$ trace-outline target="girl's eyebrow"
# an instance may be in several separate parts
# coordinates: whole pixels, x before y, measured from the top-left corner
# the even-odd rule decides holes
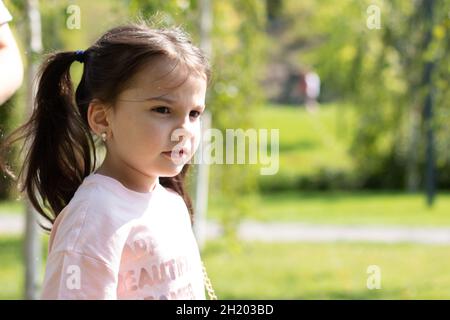
[[[169,103],[175,103],[176,101],[177,100],[168,97],[160,96],[155,96],[157,97],[152,97],[140,99],[120,99],[120,101],[131,102],[137,102],[152,101],[156,100],[163,101]]]
[[[157,96],[155,97],[151,97],[138,100],[122,99],[120,99],[120,101],[131,102],[136,102],[153,101],[163,101],[167,103],[173,104],[176,103],[176,100],[168,97],[161,96]],[[205,107],[206,106],[199,105],[195,108],[204,109]]]
[[[155,97],[145,98],[144,101],[155,101],[153,100],[163,101],[169,103],[173,103],[177,101],[175,100],[167,97],[157,96],[159,97]]]
[[[144,99],[144,101],[162,101],[173,104],[174,102],[175,104],[176,100],[166,97],[160,96],[156,97],[152,97]],[[203,106],[199,105],[195,107],[197,108],[202,109],[205,107]]]

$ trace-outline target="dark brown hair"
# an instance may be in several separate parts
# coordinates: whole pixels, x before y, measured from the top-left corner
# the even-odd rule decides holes
[[[191,71],[205,75],[209,83],[211,77],[209,63],[201,50],[193,45],[188,34],[181,27],[159,28],[152,28],[142,23],[122,26],[109,30],[82,54],[75,51],[54,53],[47,56],[39,71],[38,86],[34,109],[29,120],[7,137],[2,148],[3,152],[19,140],[25,139],[22,149],[27,145],[23,166],[19,174],[20,192],[25,191],[31,203],[41,216],[52,224],[60,212],[69,202],[85,177],[95,171],[96,161],[96,142],[88,124],[87,113],[89,103],[94,99],[113,105],[118,95],[139,68],[151,59],[159,56],[168,57],[185,66]],[[188,208],[192,224],[194,213],[184,182],[190,164],[186,164],[176,177],[160,177],[161,186],[172,188],[183,198]],[[80,61],[81,56],[84,63],[83,73],[75,95],[70,74],[70,66],[75,61]],[[5,163],[1,163],[2,169],[16,180],[15,176]],[[44,229],[52,230],[46,227],[41,224]]]

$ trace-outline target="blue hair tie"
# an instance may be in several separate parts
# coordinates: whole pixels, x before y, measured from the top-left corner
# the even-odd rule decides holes
[[[83,63],[84,62],[85,52],[84,50],[78,50],[74,53],[76,54],[75,59],[77,61],[81,63]]]

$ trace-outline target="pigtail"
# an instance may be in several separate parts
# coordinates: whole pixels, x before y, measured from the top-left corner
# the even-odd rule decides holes
[[[12,133],[6,140],[4,148],[21,139],[26,140],[23,146],[28,145],[24,163],[19,175],[21,193],[25,191],[31,203],[41,216],[52,224],[60,212],[69,202],[85,177],[89,175],[95,168],[95,153],[94,142],[89,129],[82,118],[74,100],[74,92],[70,74],[70,66],[77,58],[77,54],[73,52],[60,52],[49,55],[40,70],[35,105],[30,118],[27,122]],[[14,175],[4,164],[2,169],[15,179]],[[45,230],[50,229],[41,225]]]

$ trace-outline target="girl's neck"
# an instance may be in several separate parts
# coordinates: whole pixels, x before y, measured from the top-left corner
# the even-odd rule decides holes
[[[149,176],[125,164],[121,164],[119,171],[119,166],[115,165],[107,156],[102,164],[95,172],[115,179],[121,183],[127,188],[134,191],[143,193],[147,193],[153,191],[156,185],[158,178],[157,176]]]

